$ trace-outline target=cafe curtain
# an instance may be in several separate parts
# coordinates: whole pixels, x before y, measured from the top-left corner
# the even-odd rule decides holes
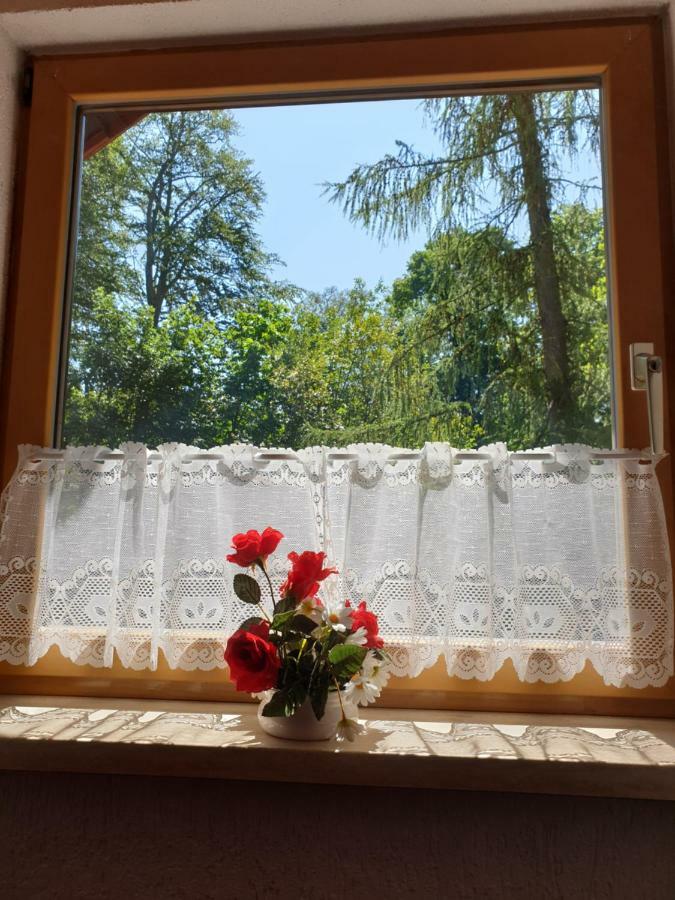
[[[270,562],[273,582],[284,580],[290,550],[324,550],[340,575],[323,583],[325,598],[364,599],[377,615],[397,673],[414,676],[444,657],[449,675],[487,680],[509,659],[522,681],[568,680],[590,662],[608,685],[640,687],[663,684],[672,672],[673,624],[670,559],[661,495],[653,457],[622,451],[599,451],[579,444],[512,453],[502,444],[461,452],[444,443],[428,443],[420,450],[362,444],[341,448],[314,447],[293,451],[232,444],[206,450],[170,443],[153,450],[132,443],[115,450],[93,446],[60,451],[22,445],[17,468],[4,493],[0,542],[0,659],[31,666],[54,645],[72,662],[109,667],[116,656],[126,668],[154,669],[161,653],[172,667],[199,671],[223,666],[223,643],[250,611],[231,591],[236,568],[223,559],[235,532],[272,525],[286,535]]]

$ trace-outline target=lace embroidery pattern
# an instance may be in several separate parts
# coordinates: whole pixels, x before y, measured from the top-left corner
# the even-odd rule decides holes
[[[354,445],[338,450],[322,447],[272,453],[245,444],[204,450],[173,444],[153,450],[131,443],[114,452],[103,448],[68,448],[62,456],[34,447],[22,447],[16,472],[3,495],[0,540],[0,659],[31,665],[54,645],[73,662],[108,667],[116,656],[130,669],[155,668],[162,653],[172,667],[197,671],[223,667],[223,640],[248,612],[231,591],[232,569],[223,561],[230,535],[245,528],[272,524],[287,535],[270,567],[276,585],[285,578],[287,550],[299,547],[325,551],[342,574],[331,589],[356,602],[364,598],[378,615],[398,674],[415,675],[444,657],[449,675],[486,681],[509,659],[521,680],[551,682],[573,678],[589,661],[609,685],[638,687],[663,684],[673,672],[673,627],[671,571],[661,497],[652,461],[593,458],[591,447],[548,447],[545,460],[509,454],[503,444],[480,449],[480,458],[461,456],[447,444],[435,443],[417,453],[383,445]]]

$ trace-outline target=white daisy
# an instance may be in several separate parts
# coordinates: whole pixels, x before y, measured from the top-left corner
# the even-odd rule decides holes
[[[351,624],[351,608],[342,603],[333,603],[324,608],[323,619],[328,624],[336,631],[343,633],[348,630]]]
[[[385,687],[390,677],[390,669],[386,660],[378,659],[374,653],[369,652],[364,659],[362,670],[368,681],[376,685],[380,690]]]
[[[357,736],[363,732],[363,728],[357,720],[348,718],[343,716],[337,726],[336,737],[339,742],[345,741],[353,742]]]
[[[377,684],[368,679],[363,672],[354,676],[350,682],[345,687],[345,694],[348,700],[359,705],[366,705],[375,701],[380,696],[380,689]]]

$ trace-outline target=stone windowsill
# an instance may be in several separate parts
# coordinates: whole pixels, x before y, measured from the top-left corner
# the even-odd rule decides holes
[[[352,744],[292,742],[273,739],[259,730],[253,705],[15,696],[0,696],[0,770],[108,773],[298,782],[647,798],[675,800],[675,720],[403,710],[363,709],[364,733]]]

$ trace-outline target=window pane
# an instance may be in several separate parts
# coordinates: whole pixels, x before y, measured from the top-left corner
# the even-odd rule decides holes
[[[611,444],[611,403],[598,89],[548,91],[191,111],[90,113],[86,114],[62,433],[67,444],[181,441],[206,447],[236,441],[283,447],[375,441],[415,447],[428,440],[447,440],[462,448],[505,440],[513,450],[560,441]]]

